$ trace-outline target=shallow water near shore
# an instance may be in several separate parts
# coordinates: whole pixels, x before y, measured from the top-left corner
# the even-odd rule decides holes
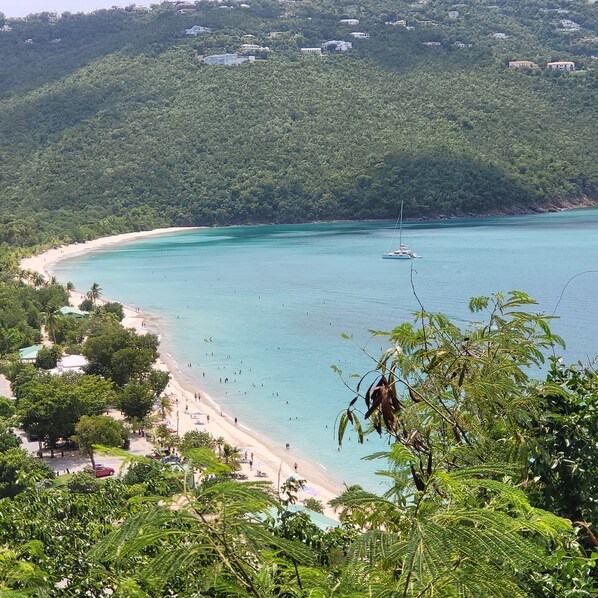
[[[373,364],[360,348],[377,357],[386,346],[382,338],[371,339],[368,329],[388,330],[409,318],[418,307],[410,281],[427,311],[440,311],[463,323],[468,320],[468,298],[497,291],[524,290],[540,302],[539,309],[550,314],[559,304],[553,329],[567,340],[566,361],[587,360],[598,353],[598,271],[598,250],[598,208],[537,215],[404,224],[403,239],[425,258],[417,261],[382,260],[382,253],[399,246],[394,222],[239,227],[195,230],[139,240],[59,262],[53,269],[61,282],[72,281],[82,293],[97,281],[103,289],[103,295],[155,315],[162,335],[161,349],[175,358],[185,381],[208,391],[226,412],[248,427],[282,445],[289,443],[291,452],[321,465],[335,482],[359,483],[375,491],[382,488],[373,472],[384,464],[359,459],[382,446],[373,437],[361,447],[351,433],[339,452],[334,432],[336,416],[354,396],[331,369],[333,363],[347,375],[369,371]],[[342,332],[353,337],[344,341]]]

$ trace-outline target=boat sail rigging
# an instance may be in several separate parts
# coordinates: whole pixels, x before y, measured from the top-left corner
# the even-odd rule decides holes
[[[402,233],[403,211],[403,200],[401,203],[400,215],[396,225],[395,226],[395,232],[398,224],[399,230],[399,249],[392,251],[383,254],[382,259],[401,259],[405,260],[418,259],[422,258],[407,245],[402,243]]]

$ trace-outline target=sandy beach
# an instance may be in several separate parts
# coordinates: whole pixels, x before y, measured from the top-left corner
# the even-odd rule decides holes
[[[183,382],[178,365],[171,355],[162,354],[156,367],[170,371],[171,381],[165,392],[170,395],[174,404],[172,413],[167,417],[181,435],[190,430],[197,429],[209,431],[215,438],[222,437],[228,443],[239,448],[243,456],[247,453],[247,459],[252,461],[252,467],[247,463],[242,463],[242,471],[251,479],[270,480],[276,488],[291,476],[306,479],[305,490],[299,493],[299,499],[315,498],[324,504],[326,515],[335,517],[334,512],[327,505],[328,501],[342,493],[343,489],[327,478],[325,470],[293,453],[293,449],[278,445],[241,422],[236,422],[233,414],[224,413],[218,404],[218,397],[212,397],[201,388],[193,387]],[[38,272],[49,279],[53,276],[54,266],[61,260],[89,253],[99,249],[121,244],[142,238],[190,230],[190,228],[171,227],[162,229],[117,235],[71,245],[58,247],[21,261],[21,268]],[[159,334],[156,322],[149,314],[145,314],[133,306],[125,306],[125,318],[122,323],[126,328],[133,328],[140,333],[151,332]],[[71,291],[71,305],[78,306],[85,297],[80,292]],[[118,301],[118,298],[103,297],[102,301]],[[257,471],[265,473],[267,477],[258,479]],[[68,281],[60,281],[63,285]]]

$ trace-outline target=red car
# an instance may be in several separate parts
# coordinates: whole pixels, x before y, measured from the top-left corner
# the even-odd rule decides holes
[[[115,469],[98,464],[95,467],[95,477],[97,478],[110,476],[114,474]],[[91,472],[93,471],[91,467],[88,467],[87,470]]]

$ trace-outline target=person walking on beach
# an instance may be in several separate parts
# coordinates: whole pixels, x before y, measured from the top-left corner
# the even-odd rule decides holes
[[[294,470],[297,474],[298,466],[298,465],[296,461],[294,464]]]

